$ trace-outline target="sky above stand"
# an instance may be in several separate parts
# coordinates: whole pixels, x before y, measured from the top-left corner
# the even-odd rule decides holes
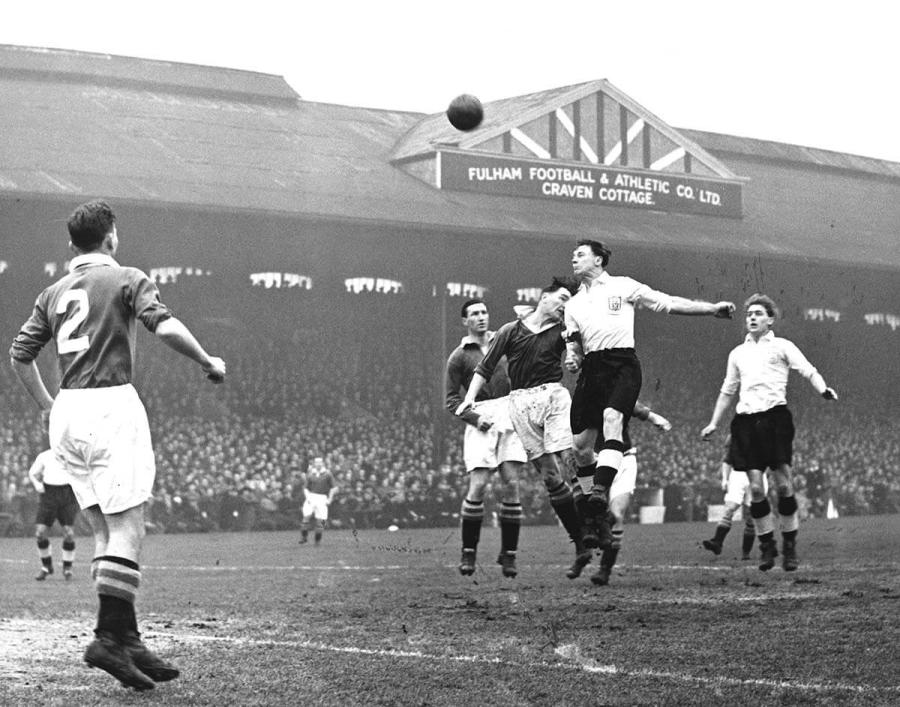
[[[497,0],[474,3],[392,0],[365,2],[345,0],[311,3],[258,0],[254,2],[162,0],[144,4],[91,0],[76,3],[48,0],[38,3],[12,2],[3,9],[0,44],[66,49],[239,69],[281,75],[304,100],[427,113],[443,112],[453,95],[471,93],[487,101],[604,78],[673,127],[797,144],[900,162],[900,101],[896,72],[900,60],[900,4],[868,0],[845,2],[790,0],[745,2],[645,0],[641,3],[575,0],[559,3]]]

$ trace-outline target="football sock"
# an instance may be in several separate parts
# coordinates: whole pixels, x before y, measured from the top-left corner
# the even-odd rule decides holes
[[[41,538],[37,540],[37,546],[39,550],[39,554],[43,568],[48,572],[52,572],[52,560],[50,544],[50,540],[46,538]]]
[[[499,514],[499,519],[501,534],[501,552],[515,552],[517,549],[523,512],[521,503],[512,503],[502,502],[500,508]]]
[[[583,538],[581,522],[576,507],[571,487],[565,481],[561,481],[551,488],[552,482],[545,482],[549,496],[551,505],[563,526],[576,546],[576,551],[583,551]]]
[[[774,521],[771,514],[771,508],[768,499],[764,499],[761,501],[755,501],[751,502],[751,515],[753,518],[757,536],[762,540],[766,536],[771,539],[774,528]]]
[[[621,465],[625,449],[624,442],[617,440],[605,440],[597,456],[597,463],[594,475],[594,484],[608,490],[610,487]]]
[[[462,547],[466,549],[476,549],[480,539],[480,535],[484,514],[484,505],[483,501],[472,501],[467,498],[465,498],[462,504],[461,513],[461,525]]]
[[[64,540],[62,546],[63,570],[71,570],[73,565],[75,554],[75,539]]]
[[[780,529],[784,532],[796,531],[799,527],[798,506],[794,494],[784,497],[780,497],[778,501],[778,511],[780,518]]]
[[[577,475],[576,477],[578,485],[582,493],[589,495],[593,487],[594,481],[594,476],[596,469],[596,460],[589,465],[581,466],[577,467]]]
[[[141,575],[138,564],[128,559],[112,556],[96,557],[97,571],[95,586],[99,600],[99,608],[96,632],[105,631],[119,638],[136,627],[134,608],[135,597],[140,584]]]

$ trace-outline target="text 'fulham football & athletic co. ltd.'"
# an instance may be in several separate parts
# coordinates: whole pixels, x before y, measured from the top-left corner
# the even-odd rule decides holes
[[[569,165],[469,153],[445,151],[440,153],[438,183],[441,189],[469,191],[487,194],[553,199],[606,206],[619,206],[643,209],[738,218],[742,216],[742,182],[663,172],[599,165]]]

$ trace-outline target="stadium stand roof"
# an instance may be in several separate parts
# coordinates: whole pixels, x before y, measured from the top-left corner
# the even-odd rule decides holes
[[[706,168],[718,175],[743,180],[743,218],[733,219],[444,190],[404,171],[402,161],[448,141],[463,149],[468,138],[448,132],[443,116],[306,102],[278,75],[42,48],[0,46],[0,123],[5,138],[0,142],[0,196],[74,199],[96,196],[220,211],[261,211],[308,219],[357,222],[438,232],[455,231],[598,238],[649,246],[730,250],[742,253],[846,261],[900,268],[900,164],[811,148],[660,126],[660,132],[708,158]],[[615,90],[603,82],[592,82],[509,99],[488,106],[498,112],[484,128],[554,110],[574,91]]]

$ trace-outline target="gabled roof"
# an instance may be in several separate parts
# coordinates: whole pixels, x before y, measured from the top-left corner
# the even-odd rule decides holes
[[[98,196],[168,207],[287,215],[307,221],[357,222],[446,238],[456,232],[537,235],[567,239],[596,236],[617,242],[692,249],[718,248],[741,252],[864,262],[900,269],[897,229],[900,218],[900,164],[769,142],[678,129],[682,147],[712,160],[692,159],[695,175],[701,164],[711,172],[719,160],[745,178],[743,219],[738,220],[435,189],[433,184],[405,171],[447,140],[458,153],[485,154],[501,141],[515,115],[550,114],[537,106],[570,105],[572,95],[597,96],[598,81],[491,103],[483,128],[467,135],[448,128],[445,116],[304,102],[280,76],[56,50],[0,46],[0,197],[73,200]],[[557,117],[557,149],[575,148]],[[400,153],[410,158],[400,169],[391,162]],[[610,93],[631,114],[638,114]],[[629,149],[629,160],[642,152]]]
[[[398,144],[391,157],[394,162],[401,163],[428,158],[443,147],[549,160],[559,159],[589,164],[612,165],[672,173],[689,173],[731,179],[738,178],[726,165],[605,80],[588,82],[490,102],[485,105],[485,118],[480,127],[468,133],[462,133],[451,127],[443,113],[429,116],[413,128]]]

